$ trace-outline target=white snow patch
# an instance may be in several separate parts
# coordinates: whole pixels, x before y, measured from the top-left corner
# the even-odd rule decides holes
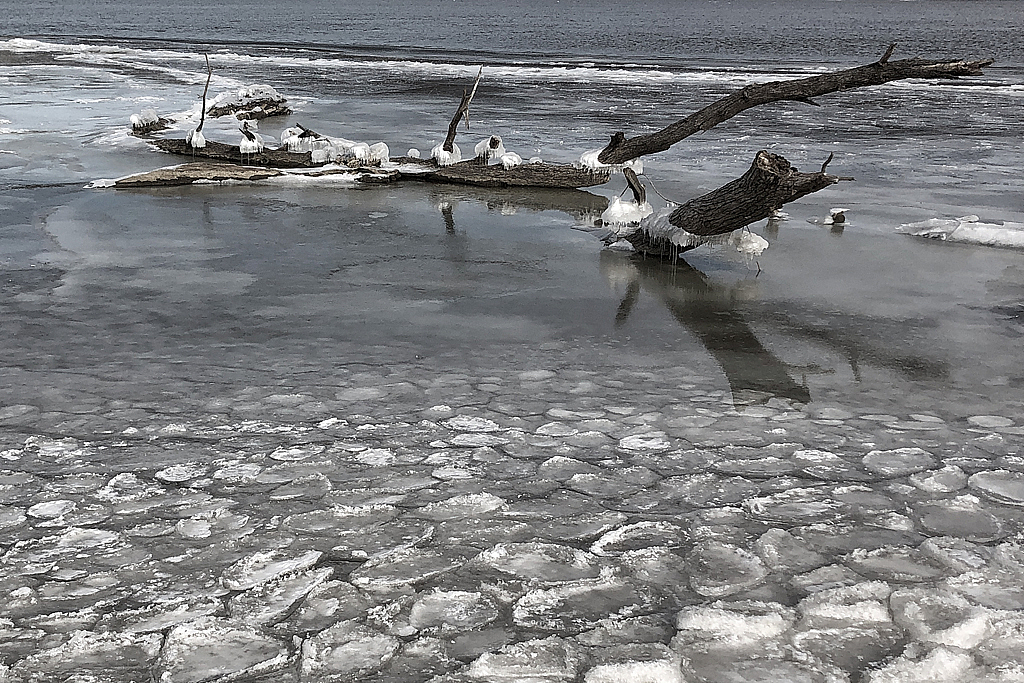
[[[1024,223],[1013,222],[991,223],[981,222],[977,215],[967,215],[952,219],[935,218],[913,223],[901,224],[896,232],[943,241],[967,243],[988,246],[1015,248],[1024,248]]]

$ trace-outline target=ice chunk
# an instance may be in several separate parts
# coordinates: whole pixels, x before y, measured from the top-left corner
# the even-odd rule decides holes
[[[29,517],[45,520],[51,520],[62,516],[76,508],[76,502],[61,499],[43,502],[30,506],[26,512]]]
[[[654,210],[649,203],[645,202],[638,204],[632,201],[623,201],[618,197],[613,197],[608,207],[601,215],[601,220],[605,226],[625,226],[637,224],[644,218],[652,214]]]
[[[899,477],[924,471],[935,467],[937,461],[932,454],[918,447],[910,447],[891,450],[872,450],[863,459],[863,463],[866,469],[878,475],[886,477]]]
[[[853,627],[868,628],[892,625],[892,620],[887,602],[892,591],[888,584],[878,581],[857,583],[853,585],[826,589],[814,593],[800,602],[798,608],[802,619],[801,628],[836,628]]]
[[[421,153],[419,149],[411,148],[407,151],[406,156],[413,159],[417,159],[421,158]]]
[[[527,580],[552,581],[567,581],[598,577],[601,568],[595,555],[571,547],[554,544],[540,543],[503,543],[481,553],[475,558],[474,562],[486,564],[498,570]]]
[[[949,493],[960,490],[967,486],[968,478],[962,469],[955,465],[949,465],[940,470],[929,472],[923,472],[911,475],[909,479],[910,483],[919,489],[931,493]]]
[[[458,415],[442,422],[442,425],[454,431],[467,432],[477,432],[484,433],[497,431],[501,428],[497,423],[489,419],[465,415]]]
[[[753,259],[762,254],[764,250],[768,248],[769,244],[764,238],[746,229],[732,232],[731,234],[728,243],[748,259]]]
[[[783,529],[769,529],[757,540],[755,547],[758,555],[770,570],[782,572],[787,574],[802,573],[824,565],[827,560],[823,555],[815,551],[807,544]]]
[[[293,613],[289,615],[286,624],[289,630],[302,634],[321,631],[330,626],[341,621],[365,617],[366,610],[374,604],[350,583],[339,581],[327,581],[313,587]]]
[[[968,484],[970,488],[995,501],[1006,504],[1020,506],[1024,505],[1024,473],[1001,470],[979,472],[970,477]]]
[[[636,661],[599,665],[589,670],[584,677],[584,683],[688,683],[683,674],[678,660],[657,660],[655,661]]]
[[[895,546],[886,546],[876,550],[856,549],[847,556],[846,563],[859,574],[869,577],[887,581],[902,582],[918,582],[935,580],[946,575],[945,569],[925,554],[914,548]]]
[[[167,635],[160,655],[156,672],[161,683],[197,683],[219,677],[254,677],[283,669],[289,662],[288,650],[284,643],[268,637],[245,625],[211,617],[202,617],[191,622],[175,626]]]
[[[878,670],[866,672],[863,683],[957,683],[980,680],[980,673],[969,653],[944,647],[937,647],[923,656],[919,650],[907,653]]]
[[[969,650],[976,648],[988,634],[990,627],[990,611],[973,605],[962,596],[932,589],[903,589],[893,593],[890,601],[895,619],[901,625],[917,640]]]
[[[437,629],[445,633],[457,633],[477,629],[494,621],[500,616],[494,603],[479,592],[455,591],[436,591],[420,598],[413,604],[409,618],[410,625],[417,629]]]
[[[6,678],[4,667],[0,666],[0,680],[21,681],[73,681],[80,677],[86,680],[93,676],[100,677],[116,670],[124,680],[144,680],[148,678],[148,671],[160,651],[162,636],[158,634],[132,634],[110,633],[99,634],[83,631],[76,631],[61,645],[33,653],[12,666]]]
[[[545,639],[530,640],[505,646],[497,652],[484,654],[474,660],[466,672],[470,678],[491,683],[522,681],[568,682],[576,679],[584,661],[584,654],[572,641],[553,636]]]
[[[591,150],[582,154],[577,163],[578,166],[597,171],[618,171],[627,168],[631,169],[638,174],[643,174],[643,163],[639,158],[631,160],[621,164],[604,164],[597,159],[602,150]]]
[[[390,161],[390,150],[386,143],[382,142],[378,142],[370,145],[366,159],[370,162],[378,162],[382,163]]]
[[[642,521],[609,531],[591,545],[590,551],[597,555],[614,555],[627,551],[656,546],[663,546],[677,549],[690,541],[690,535],[687,530],[671,522],[663,521]]]
[[[506,152],[501,137],[494,135],[480,141],[475,147],[474,151],[477,158],[481,158],[488,160],[502,157]]]
[[[350,681],[356,676],[378,670],[394,656],[400,644],[397,638],[376,632],[353,621],[343,621],[325,630],[303,642],[301,650],[301,672],[303,680],[331,682]]]
[[[906,234],[953,242],[960,242],[990,246],[1017,248],[1024,248],[1024,223],[1007,222],[999,223],[983,223],[977,215],[969,215],[953,219],[933,219],[900,225],[897,231]]]
[[[451,570],[464,564],[463,558],[456,556],[447,556],[429,549],[408,548],[370,559],[352,572],[348,580],[356,586],[370,590],[384,591],[423,581]]]
[[[942,537],[928,539],[921,544],[920,549],[929,556],[956,573],[982,569],[988,564],[991,554],[989,549],[959,538]]]
[[[989,542],[1000,539],[1008,534],[999,518],[976,497],[971,495],[964,495],[949,499],[945,499],[922,503],[915,506],[914,510],[922,527],[931,533],[958,537],[977,542]]]
[[[784,636],[795,623],[795,614],[793,610],[777,603],[743,601],[730,603],[716,602],[710,605],[688,607],[679,612],[676,623],[678,631],[672,643],[672,648],[684,654],[716,652],[733,654],[741,651],[760,652],[782,645]]]
[[[228,604],[229,615],[233,618],[252,624],[274,623],[286,615],[296,603],[317,586],[325,582],[333,572],[333,568],[323,568],[280,577],[232,597]]]
[[[458,145],[453,143],[453,151],[449,152],[443,149],[443,145],[439,144],[431,149],[431,158],[434,159],[439,166],[446,166],[456,164],[462,160],[462,154]]]
[[[759,558],[748,551],[730,544],[714,541],[703,541],[696,544],[689,556],[691,571],[690,586],[696,593],[708,597],[720,597],[737,593],[755,586],[764,581],[768,574],[767,569]]]
[[[188,146],[194,149],[201,149],[206,147],[206,142],[205,137],[199,129],[191,129],[186,135],[186,142]]]
[[[666,434],[661,431],[652,431],[625,437],[619,441],[619,447],[628,451],[660,451],[672,449],[672,444],[668,439]]]
[[[465,494],[426,505],[420,510],[420,514],[430,519],[439,520],[446,520],[477,516],[504,508],[506,504],[504,500],[491,494],[485,492],[476,494]]]
[[[618,578],[605,577],[564,583],[553,588],[530,591],[516,602],[513,612],[513,620],[520,627],[563,633],[577,633],[592,628],[602,620],[611,617],[626,617],[648,611],[652,602],[652,596],[646,591]]]
[[[504,154],[500,155],[499,160],[505,170],[509,170],[514,167],[522,165],[523,161],[520,155],[514,152],[507,152]]]
[[[843,516],[848,507],[833,498],[828,491],[822,488],[793,488],[769,496],[752,498],[744,501],[743,506],[749,515],[755,519],[766,522],[788,524],[802,524],[835,520]]]
[[[322,553],[318,551],[309,551],[296,557],[282,550],[259,551],[244,558],[225,570],[221,575],[221,584],[230,590],[246,590],[265,583],[285,574],[307,570],[320,560]]]

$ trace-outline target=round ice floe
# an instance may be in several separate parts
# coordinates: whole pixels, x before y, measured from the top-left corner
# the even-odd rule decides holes
[[[374,631],[353,620],[339,623],[303,642],[301,653],[301,671],[303,680],[326,680],[339,681],[351,676],[365,675],[381,668],[398,650],[400,642],[397,638]]]
[[[506,505],[505,500],[485,492],[476,494],[466,494],[429,504],[423,507],[419,512],[424,516],[431,519],[440,520],[456,519],[480,515],[502,508]]]
[[[221,576],[221,584],[230,590],[246,590],[262,584],[284,574],[308,569],[318,562],[323,553],[314,550],[295,557],[283,551],[272,550],[258,552],[244,558],[225,570]]]
[[[795,488],[765,497],[751,498],[743,502],[743,507],[751,517],[761,521],[789,524],[804,524],[834,520],[840,518],[846,511],[846,506],[832,497],[829,491],[818,488]]]
[[[57,518],[75,509],[76,505],[73,501],[67,500],[55,500],[38,503],[28,508],[26,514],[31,517],[39,519],[52,519]]]
[[[975,542],[990,542],[1004,537],[1008,534],[999,518],[990,511],[976,496],[965,495],[950,499],[944,499],[921,503],[915,507],[915,512],[922,527],[933,534],[958,537]]]
[[[665,521],[642,521],[609,531],[591,545],[590,551],[597,555],[613,555],[628,551],[657,546],[672,548],[677,548],[687,544],[690,535],[687,530],[673,523]]]
[[[0,530],[12,528],[17,526],[25,522],[27,518],[22,509],[14,507],[0,505]]]
[[[501,426],[489,419],[465,415],[459,415],[444,421],[440,424],[454,431],[482,433],[494,432],[500,429]]]
[[[452,570],[464,564],[464,560],[458,556],[447,556],[430,549],[407,548],[376,557],[364,563],[350,574],[349,581],[357,587],[373,591],[386,591],[421,582]]]
[[[980,472],[970,477],[968,484],[970,488],[995,501],[1006,504],[1015,505],[1024,505],[1024,473],[1001,470]]]
[[[185,463],[170,466],[159,471],[155,474],[156,478],[167,483],[180,483],[205,476],[208,470],[206,466],[196,463]]]
[[[493,602],[478,592],[456,591],[438,591],[422,597],[413,604],[409,617],[410,625],[417,629],[438,628],[444,631],[458,633],[477,629],[497,619],[500,614]]]
[[[283,642],[264,636],[250,626],[211,617],[202,617],[193,621],[173,627],[165,639],[157,666],[157,679],[168,682],[209,680],[221,677],[243,677],[250,673],[268,673],[284,668],[289,662],[288,649]]]
[[[566,581],[597,577],[600,573],[600,566],[595,555],[576,549],[556,544],[540,543],[501,543],[479,554],[475,561],[492,567],[500,571],[526,579],[534,579],[542,581]]]
[[[911,447],[889,450],[877,450],[871,451],[864,457],[863,462],[866,469],[878,475],[886,477],[898,477],[916,473],[935,467],[936,463],[934,456],[921,448]]]
[[[890,603],[895,620],[910,632],[915,640],[972,650],[986,638],[990,627],[990,611],[974,605],[961,595],[932,589],[902,589],[893,593]]]
[[[496,652],[486,652],[471,663],[467,672],[471,680],[488,681],[566,681],[575,680],[584,661],[584,654],[573,640],[553,636],[543,639],[537,639],[506,645]]]
[[[846,557],[846,564],[855,571],[865,577],[886,581],[907,583],[929,581],[941,578],[947,573],[944,567],[917,549],[900,546],[887,546],[874,550],[856,549]]]
[[[652,431],[623,438],[619,442],[619,447],[625,450],[632,451],[660,451],[672,449],[672,445],[664,432],[658,431]]]
[[[821,566],[826,563],[826,558],[811,548],[808,544],[782,529],[769,529],[757,541],[755,545],[758,555],[769,569],[790,574],[805,572]]]
[[[691,568],[690,586],[696,593],[708,597],[721,597],[737,593],[760,584],[767,577],[768,571],[759,557],[739,547],[716,541],[703,541],[695,545],[689,556]]]
[[[513,609],[513,622],[520,627],[542,629],[547,631],[574,634],[592,628],[602,620],[612,617],[625,617],[648,612],[653,598],[645,590],[617,578],[603,577],[563,583],[553,588],[540,589],[531,591],[518,600]]]
[[[931,493],[949,493],[960,490],[967,486],[968,477],[960,467],[952,465],[936,471],[919,473],[911,475],[909,479],[911,484],[921,490]]]
[[[301,600],[316,587],[325,582],[334,571],[330,567],[305,571],[280,577],[253,589],[233,596],[228,603],[228,610],[231,617],[248,624],[262,624],[275,622],[285,615]]]
[[[253,481],[262,471],[262,467],[254,463],[232,463],[220,468],[213,473],[213,478],[224,483],[233,484],[247,483]]]
[[[1009,427],[1014,424],[1012,420],[1006,417],[991,415],[979,415],[966,418],[970,424],[977,427],[988,428],[998,428]]]
[[[975,666],[973,657],[968,652],[940,646],[921,656],[922,650],[909,648],[903,655],[879,669],[867,672],[863,679],[864,683],[940,683],[958,683],[962,681],[982,681],[981,670]]]
[[[762,649],[769,643],[780,639],[791,627],[795,621],[795,614],[793,610],[780,604],[748,601],[731,603],[716,602],[709,606],[696,606],[684,608],[677,616],[676,625],[678,630],[674,648],[683,653],[692,652],[702,653]]]
[[[287,462],[303,460],[320,453],[324,451],[325,447],[321,445],[307,444],[295,446],[278,448],[268,456],[274,460]]]
[[[210,522],[204,519],[192,518],[180,520],[176,525],[176,530],[178,534],[184,538],[191,539],[200,539],[209,538],[212,534],[212,526]]]

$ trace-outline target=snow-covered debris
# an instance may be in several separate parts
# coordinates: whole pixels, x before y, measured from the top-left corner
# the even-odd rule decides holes
[[[648,202],[638,203],[631,201],[624,201],[618,197],[613,197],[608,207],[601,215],[602,223],[606,226],[620,226],[639,225],[640,221],[653,213],[653,209]]]
[[[506,152],[501,137],[494,135],[480,141],[475,147],[475,157],[482,158],[486,161],[495,158],[501,158]]]
[[[234,115],[239,119],[260,119],[272,116],[283,115],[291,113],[291,109],[287,106],[287,99],[270,86],[266,85],[250,85],[233,92],[224,92],[219,94],[210,104],[207,109],[207,115],[214,119],[227,115]]]
[[[627,167],[631,169],[638,174],[643,174],[643,162],[639,159],[633,159],[621,164],[604,164],[597,159],[602,150],[592,150],[582,154],[576,165],[580,167],[597,171],[601,170],[606,171],[620,171]]]
[[[462,153],[458,145],[453,143],[453,149],[451,153],[443,149],[443,145],[439,144],[431,149],[431,158],[434,159],[439,166],[448,166],[462,161]]]
[[[520,155],[514,152],[507,152],[498,157],[506,171],[514,167],[521,165],[523,161]]]

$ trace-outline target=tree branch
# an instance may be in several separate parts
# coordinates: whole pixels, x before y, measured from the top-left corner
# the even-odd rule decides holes
[[[991,64],[993,59],[945,61],[911,59],[888,62],[894,46],[893,44],[877,63],[805,78],[750,85],[740,90],[657,132],[628,139],[621,133],[617,133],[599,155],[597,160],[606,164],[619,164],[644,155],[664,151],[689,136],[709,129],[748,109],[773,102],[787,100],[813,103],[810,98],[844,90],[882,84],[893,81],[913,78],[930,79],[955,79],[962,76],[981,75],[982,68]]]
[[[452,153],[458,125],[464,116],[467,120],[468,127],[468,109],[482,76],[482,66],[481,66],[475,81],[471,92],[464,91],[460,104],[450,122],[447,135],[441,148],[448,153]]]

